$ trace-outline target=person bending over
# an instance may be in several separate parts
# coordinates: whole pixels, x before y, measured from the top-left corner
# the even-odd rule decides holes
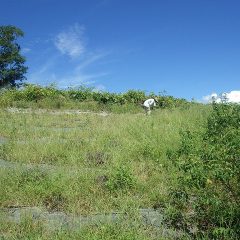
[[[151,113],[151,109],[156,106],[156,104],[157,100],[155,98],[151,98],[146,100],[145,100],[143,104],[143,106],[145,110],[146,115],[150,115]]]

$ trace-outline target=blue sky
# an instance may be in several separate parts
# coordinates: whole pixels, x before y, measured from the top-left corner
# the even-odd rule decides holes
[[[29,68],[27,76],[29,82],[45,85],[54,82],[60,87],[75,87],[82,84],[113,92],[124,92],[130,89],[138,89],[156,93],[166,91],[169,95],[191,99],[201,100],[209,94],[234,91],[240,91],[240,0],[60,0],[0,0],[1,6],[0,25],[14,25],[22,29],[25,33],[25,37],[20,40],[22,52],[27,58],[26,64]]]

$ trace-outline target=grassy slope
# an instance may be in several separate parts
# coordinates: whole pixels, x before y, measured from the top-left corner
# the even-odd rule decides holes
[[[177,173],[166,157],[167,148],[177,148],[179,139],[179,129],[194,129],[204,122],[209,109],[202,106],[196,106],[189,109],[162,110],[157,109],[149,118],[142,113],[136,114],[111,114],[105,117],[91,114],[75,115],[52,115],[47,113],[41,114],[13,114],[0,109],[0,130],[1,136],[8,138],[8,142],[0,147],[0,158],[12,162],[32,164],[48,164],[54,166],[54,170],[43,173],[39,170],[35,171],[12,170],[0,169],[0,206],[43,206],[53,210],[58,209],[69,213],[84,214],[117,210],[131,211],[143,207],[153,207],[160,204],[165,198],[170,186],[174,185],[175,177]],[[114,226],[103,227],[92,232],[88,229],[82,233],[85,239],[117,239],[118,231]],[[151,239],[155,237],[146,237],[148,230],[141,230],[141,235],[136,227],[130,227],[119,226],[118,229],[125,229],[120,239]],[[128,175],[123,179],[116,179],[120,171]],[[118,187],[118,180],[124,182],[122,188]],[[102,176],[106,176],[109,180],[104,183]],[[12,231],[16,234],[20,230],[16,229]],[[4,228],[7,233],[10,228]],[[74,239],[73,235],[68,239]],[[17,228],[12,225],[11,229]],[[41,232],[38,228],[37,233]],[[56,238],[61,239],[60,235]]]

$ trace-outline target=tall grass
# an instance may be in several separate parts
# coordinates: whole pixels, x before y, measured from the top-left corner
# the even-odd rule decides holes
[[[47,113],[38,114],[33,112],[25,114],[19,113],[12,113],[0,109],[0,130],[1,136],[9,140],[4,144],[0,145],[0,158],[12,163],[19,163],[18,168],[14,170],[0,167],[0,207],[17,206],[41,206],[46,208],[50,211],[59,210],[69,213],[80,214],[87,214],[99,212],[124,211],[146,207],[159,207],[167,198],[170,186],[176,185],[178,171],[168,159],[166,155],[169,149],[177,149],[179,145],[179,130],[184,129],[192,130],[205,123],[209,111],[208,107],[198,105],[189,108],[163,109],[154,110],[151,116],[145,116],[143,112],[135,114],[129,113],[111,114],[105,117],[91,114],[67,114],[55,115]],[[104,226],[92,232],[87,229],[84,233],[85,239],[155,239],[147,236],[143,227],[140,233],[136,228],[119,226],[126,231],[120,234],[117,226]],[[73,236],[69,233],[61,233],[53,236],[57,239],[68,238],[76,239],[79,235]],[[12,226],[0,230],[9,234],[11,227],[15,232],[15,236],[23,236],[17,235],[20,227]],[[37,169],[31,168],[25,169],[26,164],[36,164]],[[44,163],[47,169],[43,171],[41,167]],[[47,236],[40,235],[44,240]],[[34,228],[30,233],[34,234]],[[122,237],[117,238],[118,233]]]
[[[149,118],[143,115],[124,114],[107,116],[107,117],[87,115],[57,115],[13,114],[1,111],[1,134],[10,140],[1,147],[0,157],[5,160],[22,163],[46,164],[59,166],[51,176],[45,176],[42,183],[44,187],[39,199],[32,193],[22,187],[15,190],[15,197],[10,195],[7,199],[14,199],[12,205],[14,205],[14,200],[24,206],[26,197],[30,194],[30,203],[34,198],[35,204],[42,204],[44,198],[43,193],[47,192],[45,188],[53,188],[53,181],[67,197],[78,204],[65,204],[67,209],[72,207],[74,211],[85,212],[97,211],[99,209],[107,210],[125,207],[128,202],[140,206],[152,206],[151,199],[152,192],[156,195],[160,188],[162,193],[166,192],[169,175],[161,168],[169,163],[166,159],[166,152],[169,147],[174,148],[178,147],[179,131],[182,127],[189,128],[194,128],[204,114],[197,109],[192,109],[191,114],[186,110],[179,110],[171,111],[167,110],[157,111]],[[122,165],[129,167],[138,180],[134,189],[126,193],[126,198],[121,196],[113,200],[110,193],[93,179],[99,174],[108,176]],[[14,173],[10,181],[14,185],[21,177]],[[73,174],[69,174],[65,169],[78,170],[77,179]],[[6,186],[7,179],[2,178],[2,184]],[[82,203],[77,202],[80,194],[83,199]],[[7,201],[3,201],[0,205],[5,206]],[[34,189],[35,182],[29,187]],[[4,193],[5,199],[10,193]],[[22,200],[19,191],[24,196]],[[95,196],[98,196],[97,204]],[[109,197],[108,202],[104,200]],[[72,186],[70,189],[68,183]]]

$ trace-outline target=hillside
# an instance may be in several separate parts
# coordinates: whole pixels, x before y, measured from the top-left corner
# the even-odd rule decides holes
[[[177,212],[173,210],[175,205],[171,201],[172,191],[179,186],[179,177],[182,171],[173,159],[180,159],[179,150],[183,144],[181,132],[201,132],[205,128],[208,117],[212,110],[209,106],[193,104],[171,107],[157,107],[150,116],[146,116],[141,108],[135,102],[130,109],[125,105],[124,113],[109,111],[108,105],[88,112],[85,108],[76,110],[67,110],[62,107],[55,109],[37,109],[39,101],[44,102],[43,97],[40,101],[30,100],[32,109],[23,109],[9,108],[9,106],[18,106],[24,103],[15,101],[13,105],[8,104],[0,110],[1,121],[0,126],[0,178],[1,236],[5,239],[80,239],[145,239],[155,239],[192,238],[190,234],[195,234],[197,225],[193,224],[183,228],[174,223]],[[69,216],[82,216],[79,225],[83,221],[90,223],[74,230],[62,220],[70,221]],[[16,215],[20,213],[21,217],[16,220]],[[50,227],[45,230],[46,221]],[[24,213],[26,209],[28,213],[26,217]],[[30,101],[24,101],[25,106]],[[101,114],[104,108],[106,114]],[[181,223],[180,217],[176,222]],[[121,105],[115,104],[120,109]]]

